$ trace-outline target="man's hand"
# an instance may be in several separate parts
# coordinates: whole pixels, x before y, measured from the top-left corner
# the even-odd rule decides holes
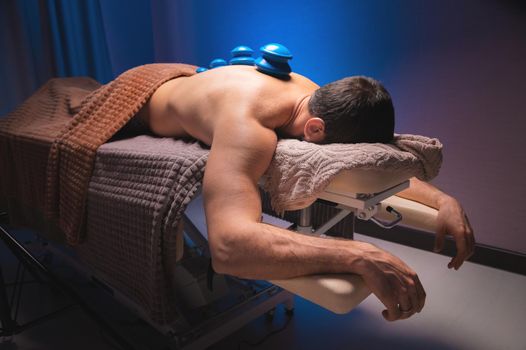
[[[451,234],[456,242],[457,254],[448,264],[448,268],[454,268],[458,270],[465,260],[472,256],[474,252],[475,244],[474,234],[468,219],[460,203],[454,198],[446,194],[430,184],[426,183],[415,178],[411,178],[410,188],[397,194],[398,196],[419,202],[434,208],[438,210],[436,237],[434,251],[439,252],[444,248],[445,235]]]
[[[456,256],[448,263],[448,268],[454,268],[458,270],[465,260],[469,259],[473,255],[475,246],[475,240],[473,230],[465,213],[462,207],[457,200],[449,196],[443,196],[439,201],[439,208],[437,219],[437,228],[434,251],[439,252],[444,248],[445,234],[449,234],[453,236],[456,244],[457,252]]]
[[[417,275],[413,270],[397,257],[370,244],[361,242],[362,258],[359,269],[359,273],[367,285],[371,290],[387,308],[381,313],[386,320],[391,321],[406,319],[421,311],[424,306],[426,295],[422,285]]]

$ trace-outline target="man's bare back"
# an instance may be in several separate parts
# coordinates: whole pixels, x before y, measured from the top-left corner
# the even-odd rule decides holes
[[[397,257],[368,243],[303,235],[261,223],[261,205],[258,182],[270,163],[276,147],[278,136],[297,138],[312,142],[323,142],[327,135],[325,120],[312,114],[309,102],[318,90],[318,86],[305,77],[293,73],[290,80],[283,81],[256,71],[254,67],[240,66],[226,66],[189,77],[175,79],[161,85],[137,116],[144,119],[156,135],[178,137],[193,137],[211,146],[203,183],[206,217],[212,262],[215,271],[244,278],[261,279],[279,279],[319,273],[354,273],[360,275],[371,290],[387,308],[382,314],[389,321],[407,318],[422,310],[425,300],[425,292],[415,272]],[[457,255],[448,265],[457,269],[473,253],[474,243],[473,233],[461,206],[456,200],[428,184],[412,178],[411,187],[403,196],[439,209],[437,240],[437,248],[443,247],[445,233],[453,235],[457,244]],[[336,109],[345,102],[329,97]]]
[[[315,90],[320,87],[307,78],[293,73],[290,80],[281,80],[258,72],[252,67],[236,65],[218,68],[189,77],[183,77],[169,81],[160,87],[141,111],[139,116],[148,120],[151,130],[156,134],[164,136],[181,137],[193,137],[208,145],[212,144],[215,129],[219,122],[229,118],[234,125],[246,122],[239,119],[239,112],[242,111],[242,118],[250,119],[269,129],[274,130],[281,135],[291,137],[297,137],[292,129],[287,127],[292,120],[299,104]]]

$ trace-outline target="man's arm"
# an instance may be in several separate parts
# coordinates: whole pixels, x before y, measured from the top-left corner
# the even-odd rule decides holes
[[[206,215],[213,267],[218,272],[253,279],[280,279],[319,273],[355,273],[361,275],[368,286],[387,308],[383,313],[385,318],[392,321],[409,317],[422,309],[425,299],[425,293],[415,272],[398,258],[368,243],[303,235],[261,223],[261,203],[257,182],[269,165],[277,143],[275,132],[264,127],[254,120],[218,118],[204,179],[204,194]],[[401,310],[411,310],[402,314]]]
[[[442,250],[444,246],[445,235],[449,234],[453,236],[455,240],[457,249],[457,255],[448,263],[448,268],[454,268],[458,270],[465,260],[466,260],[474,254],[475,242],[473,231],[468,218],[459,202],[454,198],[446,194],[430,184],[419,180],[413,177],[410,181],[410,188],[397,194],[397,196],[416,201],[434,208],[438,210],[436,237],[434,251],[438,252]]]

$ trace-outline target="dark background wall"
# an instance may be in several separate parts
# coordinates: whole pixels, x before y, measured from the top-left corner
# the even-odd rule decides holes
[[[230,50],[241,43],[256,49],[266,43],[276,41],[286,45],[295,56],[291,62],[294,72],[306,75],[320,85],[350,75],[370,75],[382,81],[394,98],[397,120],[396,132],[415,133],[439,138],[444,145],[444,165],[434,184],[458,198],[463,204],[475,229],[478,242],[526,254],[525,228],[522,224],[522,201],[526,194],[526,162],[523,153],[526,146],[526,108],[523,103],[526,99],[526,10],[520,2],[483,0],[390,1],[386,0],[358,1],[238,1],[135,0],[100,2],[111,67],[114,76],[135,65],[151,62],[186,62],[206,66],[211,59],[218,57],[228,59]],[[0,70],[1,85],[18,84],[35,78],[31,76],[9,74],[9,63],[2,58]],[[0,104],[0,111],[7,111],[33,90],[26,88],[24,92]],[[4,42],[8,42],[10,27],[0,22]],[[9,96],[1,88],[1,96]]]

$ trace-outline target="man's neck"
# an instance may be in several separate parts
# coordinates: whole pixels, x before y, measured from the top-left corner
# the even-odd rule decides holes
[[[276,130],[280,137],[289,138],[295,138],[300,139],[303,135],[303,129],[307,120],[310,118],[310,114],[308,112],[308,102],[310,98],[310,95],[306,95],[299,98],[296,102],[293,110],[289,119],[285,125]]]

